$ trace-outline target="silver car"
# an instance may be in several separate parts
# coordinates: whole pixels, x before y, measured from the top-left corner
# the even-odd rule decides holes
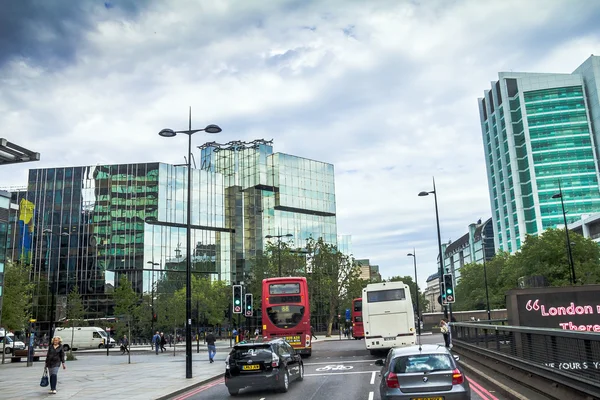
[[[417,345],[391,349],[385,360],[377,360],[375,365],[382,366],[380,388],[380,396],[382,400],[466,400],[470,399],[470,388],[464,373],[457,363],[458,356],[453,356],[448,349],[441,345]]]

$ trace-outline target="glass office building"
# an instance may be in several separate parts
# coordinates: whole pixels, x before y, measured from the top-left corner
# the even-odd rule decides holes
[[[557,74],[500,72],[498,81],[492,83],[491,89],[484,92],[484,97],[479,99],[479,106],[496,248],[512,253],[519,249],[527,234],[534,235],[542,233],[546,228],[563,226],[563,216],[560,198],[552,197],[559,193],[559,181],[561,186],[568,222],[579,220],[582,215],[600,212],[600,194],[598,182],[597,145],[598,140],[594,137],[592,115],[599,115],[596,74],[598,70],[598,58],[592,56],[582,66],[587,76],[577,71],[572,74]]]
[[[34,316],[42,323],[50,320],[50,308],[55,311],[55,322],[65,318],[67,293],[76,285],[83,296],[89,318],[112,316],[112,295],[121,275],[127,276],[137,293],[148,293],[168,278],[171,290],[184,286],[186,265],[187,167],[160,163],[130,164],[39,169],[30,170],[27,191],[16,194],[13,200],[25,210],[14,223],[12,259],[32,263],[36,292],[34,298]],[[267,235],[290,234],[293,247],[301,247],[307,237],[322,237],[329,243],[336,244],[336,222],[333,165],[271,151],[273,142],[257,140],[252,142],[209,143],[201,147],[201,167],[192,171],[191,225],[192,229],[191,265],[193,273],[229,283],[242,281],[252,266],[251,259],[265,249]]]

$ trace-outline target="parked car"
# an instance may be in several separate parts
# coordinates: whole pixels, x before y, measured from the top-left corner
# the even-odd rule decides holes
[[[16,340],[13,333],[9,333],[5,337],[5,331],[0,329],[0,350],[1,352],[3,347],[5,354],[10,354],[14,352],[14,350],[22,350],[26,348],[25,344],[22,341]],[[6,344],[3,343],[6,339]]]
[[[251,387],[277,389],[282,392],[288,392],[290,382],[295,380],[302,381],[304,377],[304,368],[301,356],[294,350],[290,344],[283,339],[276,339],[262,342],[236,344],[226,359],[225,384],[231,396],[237,395],[241,389]]]
[[[453,356],[450,351],[441,345],[416,345],[390,349],[385,360],[377,360],[375,364],[382,367],[380,375],[381,379],[379,387],[381,400],[406,400],[418,398],[454,400],[470,400],[470,388],[464,373],[458,363],[458,356]]]

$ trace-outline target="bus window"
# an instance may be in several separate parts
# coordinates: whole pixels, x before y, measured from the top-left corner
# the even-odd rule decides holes
[[[298,325],[301,321],[304,314],[304,306],[289,305],[284,306],[276,306],[268,307],[267,310],[268,317],[275,326],[281,328],[287,328]]]
[[[381,290],[375,291],[367,292],[367,302],[370,303],[390,301],[406,300],[405,293],[405,289],[398,289]]]
[[[269,295],[290,294],[300,294],[300,283],[283,283],[281,284],[269,284]]]
[[[354,304],[354,311],[357,312],[361,312],[362,310],[362,301],[355,301]]]

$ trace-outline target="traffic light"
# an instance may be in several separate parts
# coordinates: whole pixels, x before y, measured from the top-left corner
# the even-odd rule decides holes
[[[238,314],[242,313],[242,286],[240,285],[233,285],[233,312],[234,314]]]
[[[246,293],[245,296],[245,316],[252,316],[253,314],[253,295],[250,293]]]
[[[443,289],[444,291],[443,296],[445,296],[445,301],[448,303],[454,303],[455,301],[454,284],[453,275],[451,274],[444,274],[443,277]]]
[[[153,322],[157,322],[157,313],[155,312],[153,312],[152,316],[152,320]]]

